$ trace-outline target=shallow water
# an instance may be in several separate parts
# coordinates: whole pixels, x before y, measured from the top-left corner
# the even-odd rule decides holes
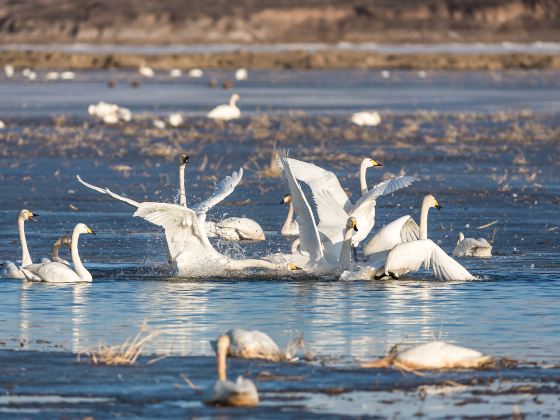
[[[560,344],[560,311],[559,210],[560,179],[558,142],[528,143],[488,139],[468,145],[401,147],[384,140],[376,143],[330,139],[322,155],[312,154],[315,139],[306,144],[288,144],[292,156],[313,159],[316,164],[337,170],[345,187],[357,189],[356,167],[331,159],[335,152],[357,157],[384,152],[384,169],[367,173],[370,184],[387,171],[398,173],[402,167],[422,180],[408,189],[378,201],[377,227],[406,213],[416,215],[422,195],[432,191],[445,209],[430,215],[430,235],[449,253],[461,228],[469,236],[493,237],[493,227],[477,231],[476,227],[497,220],[493,259],[461,261],[481,280],[470,282],[432,282],[424,274],[403,281],[375,282],[266,277],[194,280],[177,279],[165,272],[164,238],[157,228],[131,217],[132,209],[84,188],[73,179],[77,172],[88,181],[138,199],[175,200],[176,162],[158,157],[139,157],[132,140],[124,156],[75,151],[75,157],[47,156],[25,159],[25,148],[42,147],[34,130],[52,129],[56,136],[82,136],[85,143],[95,142],[96,125],[84,125],[87,104],[102,99],[129,106],[136,112],[161,113],[181,109],[195,116],[229,96],[228,92],[207,89],[207,81],[170,81],[163,78],[144,83],[138,91],[127,87],[132,73],[79,73],[77,81],[29,84],[16,81],[0,82],[0,115],[8,122],[8,131],[30,141],[6,150],[0,162],[3,200],[0,204],[0,260],[19,258],[15,216],[24,206],[41,215],[38,224],[25,224],[32,257],[47,255],[51,243],[80,220],[93,228],[99,235],[81,239],[80,253],[95,277],[92,285],[27,284],[7,279],[1,282],[0,337],[7,347],[51,349],[54,343],[74,352],[103,341],[117,344],[133,333],[144,318],[164,333],[150,345],[149,352],[207,356],[211,351],[208,341],[227,328],[239,327],[263,329],[283,345],[302,332],[310,351],[342,358],[342,363],[385,353],[395,342],[417,343],[437,337],[493,354],[537,361],[557,361]],[[440,72],[420,80],[415,73],[397,72],[394,79],[384,82],[376,72],[258,72],[245,84],[239,84],[242,109],[257,114],[268,112],[285,116],[290,108],[310,113],[310,125],[325,114],[334,115],[333,129],[347,124],[341,115],[366,107],[381,108],[392,124],[375,130],[392,130],[417,109],[456,113],[475,110],[492,116],[499,111],[527,109],[534,115],[545,114],[556,120],[560,105],[557,72],[472,73]],[[278,204],[288,187],[282,179],[260,179],[249,169],[239,189],[209,215],[212,220],[228,215],[244,215],[256,219],[267,232],[268,242],[240,245],[245,256],[257,256],[289,249],[290,240],[277,235],[287,208]],[[216,136],[213,141],[191,140],[188,126],[169,135],[184,139],[195,152],[187,172],[189,203],[206,196],[214,182],[209,176],[223,177],[246,162],[260,143],[252,138],[233,143],[226,128],[216,125],[201,128]],[[202,155],[227,157],[222,166],[197,171]],[[62,130],[55,130],[49,117],[61,113],[72,116],[72,125]],[[506,189],[492,177],[506,173],[511,175]],[[104,85],[111,76],[121,80],[113,91]],[[521,166],[529,173],[538,172],[536,180],[528,181],[520,171]],[[229,253],[239,252],[237,244],[219,243]],[[124,134],[116,128],[103,133],[117,140]],[[116,163],[132,166],[127,172],[111,169]],[[514,163],[520,153],[526,158],[526,164]],[[422,125],[420,132],[433,134],[429,125]],[[447,128],[438,120],[437,129]]]

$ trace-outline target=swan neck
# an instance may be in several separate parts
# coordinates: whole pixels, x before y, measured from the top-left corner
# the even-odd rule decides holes
[[[27,243],[25,235],[24,226],[24,220],[22,217],[18,217],[18,229],[21,247],[22,249],[22,266],[26,266],[27,265],[32,264],[32,260],[30,254],[28,250]]]
[[[83,265],[80,258],[78,250],[78,240],[80,235],[79,231],[75,228],[72,235],[71,248],[71,255],[74,268],[75,271],[82,280],[87,281],[91,281],[91,275],[87,269]]]
[[[232,96],[230,99],[229,104],[232,107],[236,107],[237,98],[236,98]]]
[[[179,168],[179,187],[180,185],[179,192],[179,204],[186,207],[186,202],[185,181],[185,169],[186,165],[182,164],[181,164]]]
[[[227,380],[227,376],[226,369],[227,371],[226,356],[226,352],[221,349],[218,349],[217,354],[217,369],[218,379],[221,381],[225,381]]]
[[[282,232],[289,232],[292,224],[294,211],[292,202],[289,203],[289,208],[288,212],[287,217],[284,224],[282,228]]]
[[[362,195],[366,194],[368,192],[368,188],[366,178],[366,172],[367,170],[366,161],[362,161],[362,163],[360,167],[360,187]]]
[[[62,243],[60,239],[53,244],[53,245],[51,249],[51,261],[56,262],[60,262],[59,251],[59,250],[62,245]]]
[[[344,238],[339,258],[339,267],[345,269],[351,265],[352,239],[354,231],[350,228],[345,231]]]
[[[424,198],[422,205],[420,217],[420,240],[427,240],[428,238],[428,214],[430,206],[429,205],[428,201]]]

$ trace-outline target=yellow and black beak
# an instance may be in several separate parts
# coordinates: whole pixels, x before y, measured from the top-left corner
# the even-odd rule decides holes
[[[434,206],[437,210],[441,210],[442,208],[437,200],[435,200],[435,204]]]
[[[88,227],[87,229],[87,233],[89,234],[96,235],[96,234],[93,230]]]
[[[288,266],[290,270],[294,271],[299,270],[303,270],[300,267],[292,263],[289,263]]]
[[[186,154],[182,154],[181,156],[180,154],[181,163],[186,165],[187,164],[189,160],[189,156]]]
[[[375,160],[371,159],[371,162],[374,167],[381,167],[383,166],[382,163],[378,162]]]
[[[39,216],[38,214],[30,213],[29,218],[28,216],[28,220],[35,221],[33,222],[38,222],[38,220],[34,218]]]
[[[352,221],[352,227],[355,232],[359,231],[358,230],[357,223],[354,221]]]

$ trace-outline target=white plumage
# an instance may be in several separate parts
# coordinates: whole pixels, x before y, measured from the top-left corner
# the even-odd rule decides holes
[[[229,104],[225,104],[219,105],[210,111],[206,117],[217,120],[222,120],[226,121],[239,118],[241,115],[239,108],[235,105],[240,98],[238,94],[234,93],[230,99]]]
[[[366,111],[355,113],[351,116],[351,121],[355,124],[359,126],[378,126],[381,122],[381,117],[379,113],[375,111],[370,112]]]
[[[493,255],[491,253],[492,245],[484,238],[480,238],[476,239],[472,238],[465,238],[463,233],[460,231],[457,243],[452,253],[453,256],[460,257],[468,257],[489,258]]]

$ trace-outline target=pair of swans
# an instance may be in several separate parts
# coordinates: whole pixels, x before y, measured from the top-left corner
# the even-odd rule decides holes
[[[426,195],[423,200],[421,210],[419,227],[410,216],[404,216],[383,227],[370,241],[365,248],[365,252],[368,257],[367,267],[361,271],[359,277],[380,279],[388,277],[397,278],[407,273],[418,271],[422,265],[426,271],[432,266],[433,275],[439,280],[471,280],[475,279],[466,269],[446,253],[434,242],[428,238],[428,213],[430,208],[442,209],[433,195]]]
[[[231,177],[227,177],[217,185],[212,196],[206,200],[191,207],[199,217],[199,224],[204,227],[207,237],[218,237],[229,240],[265,240],[265,235],[263,229],[258,223],[251,219],[247,218],[233,217],[224,219],[218,222],[206,221],[206,215],[209,210],[224,199],[231,194],[237,185],[241,181],[243,174],[243,168],[240,168],[238,172],[234,172]],[[189,159],[188,155],[184,154],[179,156],[179,206],[187,207],[185,184],[185,172]],[[87,187],[137,208],[141,203],[114,193],[107,188],[102,188],[86,182],[77,176],[78,181]]]
[[[339,257],[342,245],[340,238],[340,233],[344,228],[349,217],[355,217],[359,230],[352,238],[352,249],[356,258],[356,248],[369,234],[375,223],[375,210],[377,198],[394,192],[402,188],[408,187],[416,180],[411,176],[401,176],[378,183],[369,191],[366,180],[366,170],[371,167],[381,167],[382,165],[374,160],[367,158],[363,159],[360,165],[360,187],[362,196],[353,204],[334,173],[321,168],[313,164],[289,158],[284,158],[289,165],[294,178],[307,184],[311,189],[319,220],[318,229],[324,249],[325,257],[331,261],[336,261]]]
[[[216,120],[220,120],[227,121],[239,118],[241,115],[240,109],[238,108],[236,104],[240,97],[236,92],[230,98],[229,104],[222,104],[217,106],[210,111],[207,115],[208,118]]]

